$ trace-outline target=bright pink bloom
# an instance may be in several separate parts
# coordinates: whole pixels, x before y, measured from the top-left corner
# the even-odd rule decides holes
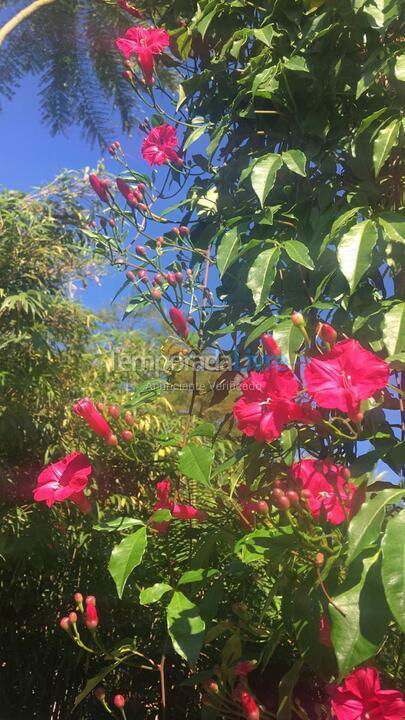
[[[240,385],[243,395],[234,405],[233,412],[239,428],[244,434],[250,437],[255,437],[258,442],[269,442],[279,437],[283,429],[291,422],[301,422],[305,423],[318,422],[321,417],[306,403],[299,405],[294,401],[299,389],[298,381],[287,366],[280,364],[260,372],[252,371]]]
[[[141,20],[144,16],[144,14],[139,10],[135,7],[131,5],[126,1],[128,0],[117,0],[117,3],[121,9],[127,12],[131,15]]]
[[[246,691],[241,691],[240,698],[244,715],[247,720],[260,720],[260,711],[252,695]]]
[[[106,420],[99,412],[90,398],[85,397],[81,399],[72,406],[72,409],[75,414],[83,418],[94,432],[106,440],[112,435],[112,430]]]
[[[320,618],[319,637],[320,643],[326,647],[330,648],[332,647],[331,636],[331,624],[327,616],[324,613]]]
[[[69,498],[71,500],[80,507],[83,508],[83,500],[88,501],[85,497],[83,491],[87,484],[90,475],[93,469],[88,459],[84,454],[77,452],[73,452],[61,460],[46,467],[40,474],[37,480],[37,486],[34,490],[34,500],[37,502],[45,501],[48,507],[52,507],[57,502],[61,502]]]
[[[144,140],[142,144],[141,152],[144,159],[150,166],[157,165],[161,166],[169,161],[176,165],[181,162],[177,152],[173,149],[178,146],[178,140],[176,128],[167,124],[163,124],[152,129]]]
[[[118,694],[114,696],[113,700],[113,704],[119,709],[124,708],[126,701],[124,696],[120,694]]]
[[[331,697],[331,706],[333,717],[337,720],[403,720],[405,716],[405,697],[397,690],[381,690],[379,672],[373,667],[359,667],[346,677],[342,685],[336,687],[332,686],[329,690]]]
[[[282,355],[281,349],[278,344],[271,335],[267,334],[262,334],[261,338],[264,350],[266,354],[271,355],[278,357]]]
[[[344,474],[345,467],[321,461],[308,458],[292,465],[292,470],[296,480],[300,487],[312,493],[307,501],[310,512],[315,518],[319,518],[323,512],[328,522],[337,525],[343,522],[350,512],[352,499],[356,489],[355,485],[346,481]]]
[[[181,312],[181,311],[173,307],[169,311],[170,318],[178,334],[185,338],[188,336],[189,332],[187,320]]]
[[[172,514],[174,518],[184,520],[194,520],[205,521],[207,518],[206,513],[196,508],[191,505],[186,505],[174,504],[173,507]]]
[[[110,196],[108,192],[108,188],[110,184],[109,180],[100,178],[94,174],[90,174],[89,179],[91,186],[98,196],[102,201],[108,204],[110,200]]]
[[[305,370],[305,380],[308,392],[312,394],[315,400],[320,407],[340,410],[354,418],[360,411],[360,401],[369,398],[377,391],[385,387],[389,378],[389,365],[373,353],[363,348],[356,340],[351,339],[337,343],[331,351],[325,354],[312,358]]]
[[[85,621],[86,627],[90,630],[95,630],[99,623],[98,613],[95,605],[91,604],[87,604],[85,612]]]
[[[162,53],[164,49],[170,45],[170,37],[166,30],[162,28],[132,27],[127,30],[123,37],[118,37],[115,42],[117,47],[127,60],[133,55],[135,55],[143,73],[146,85],[152,85],[154,81],[154,56]]]

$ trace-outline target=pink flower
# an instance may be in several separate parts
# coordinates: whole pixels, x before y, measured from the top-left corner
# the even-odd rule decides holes
[[[332,686],[329,690],[331,697],[331,706],[333,717],[337,720],[392,720],[403,720],[405,716],[405,698],[398,690],[381,690],[378,670],[371,667],[359,667],[344,679],[343,684],[337,687]]]
[[[260,711],[252,695],[246,691],[241,691],[240,698],[244,716],[248,720],[260,720]]]
[[[37,481],[37,486],[33,492],[35,502],[46,502],[47,506],[51,507],[57,502],[61,502],[69,498],[82,509],[87,509],[89,502],[85,497],[83,491],[87,484],[93,469],[88,459],[84,454],[77,452],[73,452],[61,460],[46,467],[39,475]]]
[[[133,199],[133,190],[124,180],[120,178],[116,178],[116,182],[118,189],[125,199],[129,202]]]
[[[174,307],[169,310],[170,318],[176,330],[181,337],[187,338],[189,332],[187,320],[181,312],[181,311]]]
[[[146,85],[152,85],[154,81],[154,56],[162,53],[164,49],[169,46],[170,40],[169,35],[164,28],[132,27],[127,30],[123,37],[118,37],[115,42],[117,47],[127,60],[133,55],[135,55],[143,73]]]
[[[168,161],[176,165],[182,163],[174,148],[178,146],[178,141],[176,128],[167,124],[163,124],[152,129],[144,140],[142,144],[141,152],[144,159],[149,165],[162,165],[168,162]]]
[[[319,637],[320,643],[326,647],[330,648],[332,647],[331,636],[331,625],[329,619],[324,613],[320,618]]]
[[[299,486],[311,493],[307,500],[308,506],[313,517],[318,518],[324,513],[328,522],[337,525],[343,522],[350,512],[352,499],[356,489],[355,484],[346,482],[346,468],[322,461],[307,458],[293,465],[292,470]]]
[[[110,196],[108,192],[108,188],[110,184],[109,180],[100,178],[94,174],[90,174],[89,179],[91,186],[98,196],[102,201],[108,204],[110,200]]]
[[[351,339],[337,343],[331,351],[323,355],[312,358],[305,370],[305,379],[308,392],[312,394],[318,405],[325,408],[337,409],[355,418],[360,411],[360,401],[369,398],[377,391],[385,387],[389,378],[389,365],[373,353],[363,348],[356,340]]]
[[[250,437],[255,437],[258,442],[269,442],[279,437],[283,429],[291,422],[300,422],[307,423],[320,421],[320,416],[307,404],[299,405],[294,401],[299,389],[298,381],[287,366],[280,364],[272,367],[262,372],[251,372],[240,385],[243,395],[234,405],[233,412],[239,428],[244,434]]]
[[[139,10],[135,7],[130,5],[127,1],[128,0],[117,0],[117,3],[121,9],[127,12],[131,15],[137,18],[142,19],[145,15]]]
[[[154,512],[160,509],[167,509],[171,511],[173,518],[181,520],[194,520],[205,521],[207,518],[206,513],[190,505],[185,505],[174,503],[170,499],[170,480],[165,480],[158,483],[156,487],[157,493],[157,501],[153,507]],[[166,534],[170,522],[165,521],[160,523],[152,523],[152,527],[160,534]]]
[[[90,398],[85,397],[81,399],[72,406],[73,412],[84,419],[92,430],[98,435],[107,440],[112,436],[112,430],[106,420],[99,412]]]

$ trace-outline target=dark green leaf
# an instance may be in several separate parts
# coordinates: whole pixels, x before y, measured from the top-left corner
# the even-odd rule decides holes
[[[382,578],[387,601],[393,615],[403,632],[405,632],[405,523],[405,510],[402,510],[399,514],[389,520],[382,542],[382,551],[383,555],[382,570]]]
[[[132,571],[141,563],[147,544],[147,539],[146,528],[142,527],[136,532],[126,537],[117,545],[113,549],[108,568],[111,575],[116,585],[118,596],[121,598],[128,578]]]
[[[175,591],[167,609],[167,625],[169,634],[175,651],[182,657],[192,666],[196,663],[203,643],[204,637],[205,624],[199,613],[198,607],[193,603],[180,591]]]
[[[352,519],[349,526],[348,537],[349,544],[347,562],[349,564],[362,552],[372,546],[376,541],[379,535],[384,515],[386,505],[394,503],[404,495],[404,490],[392,490],[388,489],[381,491],[362,505],[359,511]]]

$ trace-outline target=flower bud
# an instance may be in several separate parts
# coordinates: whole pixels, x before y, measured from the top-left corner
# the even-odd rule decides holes
[[[108,413],[113,419],[118,420],[118,419],[120,415],[120,409],[119,405],[115,404],[110,404],[108,408]]]
[[[113,699],[113,703],[115,706],[116,707],[120,709],[124,708],[126,701],[124,696],[120,694],[116,694]]]
[[[122,74],[123,79],[128,80],[126,81],[131,82],[132,80],[133,73],[129,70],[125,70]]]
[[[61,629],[67,632],[71,631],[70,630],[70,622],[69,617],[63,617],[60,621],[60,623],[59,624]]]
[[[133,414],[130,411],[126,411],[124,415],[124,420],[127,425],[132,426],[134,422],[134,418]]]
[[[219,692],[219,687],[217,683],[213,680],[207,680],[203,685],[204,690],[209,693],[218,694]]]
[[[70,623],[72,624],[76,624],[78,618],[76,612],[70,612],[68,618]]]
[[[147,282],[148,280],[148,276],[147,271],[146,271],[142,269],[140,270],[139,270],[137,274],[139,279],[144,282]]]
[[[139,203],[138,208],[142,213],[146,213],[148,210],[148,208],[146,204],[144,203]]]
[[[98,627],[99,621],[97,610],[95,605],[91,604],[87,604],[85,614],[85,622],[86,626],[89,630],[93,631]]]
[[[83,603],[83,596],[80,592],[76,592],[73,597],[74,597],[74,602],[78,604]]]
[[[181,236],[184,237],[189,235],[189,228],[186,226],[183,225],[179,227],[179,231]]]
[[[144,194],[146,190],[146,185],[143,183],[138,183],[137,185],[137,189],[140,193]]]
[[[133,272],[132,271],[128,271],[126,274],[126,278],[130,281],[133,282],[135,281],[135,276]]]
[[[299,327],[300,326],[305,325],[305,321],[303,316],[300,312],[293,311],[292,315],[291,316],[291,320],[293,324]]]
[[[171,231],[171,232],[177,236],[181,235],[180,234],[180,230],[179,227],[175,226],[174,226]]]
[[[186,339],[189,333],[187,320],[186,319],[181,312],[181,311],[176,308],[172,307],[169,311],[170,319],[179,335]]]
[[[96,606],[96,598],[94,595],[90,595],[85,597],[85,606],[92,605]]]
[[[110,446],[117,446],[118,444],[118,439],[116,435],[112,433],[106,439],[106,444]]]
[[[97,699],[101,702],[103,702],[105,699],[106,695],[105,691],[103,687],[99,687],[95,689],[94,694]]]
[[[158,288],[156,288],[151,290],[151,294],[152,298],[156,301],[160,301],[162,296],[162,293],[160,289]]]
[[[136,254],[140,256],[146,256],[146,252],[144,246],[138,245],[135,248]]]
[[[316,554],[315,559],[315,566],[318,568],[322,568],[324,564],[325,560],[324,554],[320,552]]]
[[[168,272],[166,276],[168,283],[173,287],[175,287],[177,285],[177,281],[176,276],[173,272]]]
[[[337,337],[337,333],[335,329],[330,324],[326,323],[320,323],[318,329],[318,333],[322,340],[327,343],[333,345],[336,341]]]
[[[153,284],[162,285],[164,281],[164,280],[163,276],[159,273],[157,273],[154,278],[153,283]]]
[[[132,442],[133,438],[134,437],[132,432],[129,430],[125,430],[121,433],[121,437],[124,441],[124,442],[128,443]]]
[[[267,502],[263,500],[261,500],[256,503],[256,512],[262,515],[267,515],[269,512],[269,506]]]
[[[181,285],[183,282],[183,273],[179,271],[175,273],[175,277],[178,284]]]
[[[164,242],[164,238],[163,236],[159,236],[156,240],[157,245],[161,246]]]
[[[271,335],[267,334],[263,334],[261,338],[264,350],[268,355],[273,355],[277,357],[282,355],[281,349],[278,344]]]

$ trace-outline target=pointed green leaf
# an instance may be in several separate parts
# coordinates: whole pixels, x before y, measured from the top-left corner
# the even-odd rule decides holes
[[[217,266],[221,277],[237,258],[239,253],[240,245],[238,230],[237,225],[223,235],[218,248],[216,260],[217,260]]]
[[[282,350],[282,359],[290,368],[294,367],[299,349],[303,342],[303,337],[299,329],[289,320],[281,323],[274,328],[273,333],[274,338]]]
[[[372,252],[377,240],[377,230],[375,225],[371,220],[367,220],[353,226],[350,230],[343,235],[339,243],[337,250],[337,257],[339,266],[349,285],[351,292],[354,291],[362,277],[369,268],[372,261]]]
[[[260,253],[256,258],[249,271],[247,281],[247,285],[252,292],[256,306],[256,310],[260,311],[266,303],[268,299],[270,290],[275,278],[280,252],[279,248],[271,248]]]
[[[394,617],[404,633],[405,631],[405,519],[405,510],[402,510],[397,516],[389,520],[382,543],[383,562],[382,563],[382,579],[388,604]]]
[[[405,302],[401,302],[393,306],[389,311],[384,314],[383,329],[383,335],[384,343],[390,355],[394,355],[405,351]]]
[[[301,658],[294,662],[294,663],[287,673],[283,676],[279,684],[278,693],[278,699],[277,720],[291,720],[292,714],[292,697],[295,685],[297,684],[304,662],[305,661]]]
[[[305,177],[306,175],[306,156],[302,151],[298,150],[289,150],[282,153],[282,159],[288,169],[295,173]]]
[[[305,58],[300,56],[295,56],[290,58],[284,62],[284,68],[294,72],[298,72],[309,73],[309,69],[306,62]]]
[[[139,599],[141,605],[146,605],[154,603],[160,600],[163,596],[163,595],[172,590],[172,588],[169,584],[165,583],[155,583],[154,585],[143,589],[140,594]]]
[[[214,453],[212,449],[203,445],[189,444],[181,451],[180,456],[179,469],[183,474],[199,483],[206,485],[209,483],[210,474],[214,458]]]
[[[297,240],[289,240],[284,243],[283,247],[291,259],[295,262],[311,270],[314,270],[314,265],[309,253],[307,246],[303,243]]]
[[[178,586],[183,585],[190,583],[201,582],[219,574],[219,570],[212,568],[207,569],[201,568],[200,569],[190,570],[183,573],[178,582]]]
[[[185,151],[204,134],[207,130],[207,125],[202,125],[204,126],[197,127],[189,134],[184,144],[183,149]]]
[[[272,45],[272,41],[275,33],[273,26],[270,24],[258,29],[254,30],[255,37],[269,47],[273,46]]]
[[[270,153],[257,160],[250,173],[251,181],[253,189],[258,197],[262,207],[263,206],[267,196],[274,185],[278,171],[281,167],[283,163],[280,154]]]
[[[373,146],[373,161],[376,178],[377,177],[389,156],[392,149],[397,143],[401,123],[398,119],[394,120],[387,126],[380,131],[374,141]]]
[[[400,81],[405,82],[405,54],[401,54],[396,57],[394,71],[396,78]]]
[[[390,241],[405,243],[405,217],[399,213],[386,211],[378,217],[378,222],[383,228],[385,234]]]
[[[90,692],[96,688],[104,679],[107,675],[120,665],[122,661],[120,660],[109,666],[104,668],[95,676],[91,678],[87,681],[85,686],[83,690],[76,696],[73,708],[74,709],[88,696]]]
[[[180,591],[175,591],[167,609],[167,625],[169,634],[175,651],[191,665],[196,664],[203,642],[204,636],[205,624],[199,613],[198,607],[193,603]]]
[[[346,676],[354,668],[375,654],[383,640],[390,618],[390,613],[386,601],[381,576],[380,562],[377,555],[362,560],[358,559],[352,573],[347,582],[349,588],[333,598],[334,602],[344,615],[337,611],[333,606],[329,604],[329,610],[332,622],[332,630],[331,635],[339,670],[339,680]]]
[[[372,546],[376,541],[379,535],[384,515],[386,505],[393,503],[400,499],[404,494],[404,490],[395,490],[387,489],[379,492],[372,498],[363,503],[359,511],[352,519],[349,526],[348,535],[348,540],[349,544],[347,562],[349,564],[364,550]]]
[[[128,578],[132,571],[141,563],[147,544],[147,536],[145,526],[136,532],[126,537],[117,545],[113,549],[108,567],[110,573],[116,585],[118,595],[121,599]]]

